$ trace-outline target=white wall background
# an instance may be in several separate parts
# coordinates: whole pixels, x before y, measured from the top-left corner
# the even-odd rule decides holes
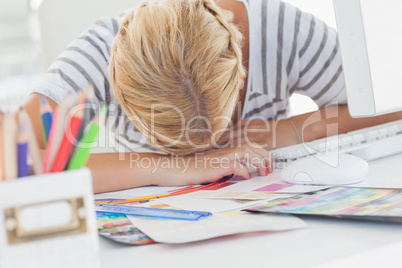
[[[297,7],[303,11],[306,12],[314,14],[317,17],[324,21],[330,26],[334,28],[336,28],[335,16],[333,6],[333,1],[331,0],[283,0],[281,1],[287,2]]]

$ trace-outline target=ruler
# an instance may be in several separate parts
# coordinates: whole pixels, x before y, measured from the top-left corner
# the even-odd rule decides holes
[[[183,210],[166,209],[154,208],[143,207],[129,206],[115,205],[105,204],[95,204],[95,211],[118,213],[136,216],[158,218],[169,219],[186,220],[190,220],[195,221],[203,217],[212,216],[212,213],[208,212],[197,211]]]

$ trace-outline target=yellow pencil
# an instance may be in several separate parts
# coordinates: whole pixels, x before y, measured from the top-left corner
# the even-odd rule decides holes
[[[16,142],[17,128],[17,124],[14,116],[10,115],[3,116],[3,124],[2,128],[3,136],[3,150],[4,176],[6,180],[14,179],[18,177],[17,170],[17,149],[16,151],[17,146]]]
[[[156,199],[163,197],[170,196],[171,194],[169,193],[167,194],[159,194],[146,196],[131,198],[124,200],[110,201],[107,203],[113,204],[117,204],[128,203],[138,201],[142,201]]]

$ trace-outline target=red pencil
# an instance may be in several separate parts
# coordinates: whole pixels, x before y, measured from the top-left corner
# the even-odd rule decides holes
[[[51,170],[51,172],[60,172],[64,170],[66,166],[73,145],[83,120],[84,110],[80,108],[74,116],[69,116],[70,120],[67,121],[65,132],[61,143],[53,163]]]

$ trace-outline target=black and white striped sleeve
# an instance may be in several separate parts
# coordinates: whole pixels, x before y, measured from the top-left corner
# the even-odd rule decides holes
[[[294,92],[311,97],[319,107],[324,107],[333,104],[342,104],[346,103],[346,92],[340,52],[337,35],[336,31],[317,18],[308,13],[300,12],[297,42],[296,60],[298,60],[297,80],[289,89],[290,96]]]

